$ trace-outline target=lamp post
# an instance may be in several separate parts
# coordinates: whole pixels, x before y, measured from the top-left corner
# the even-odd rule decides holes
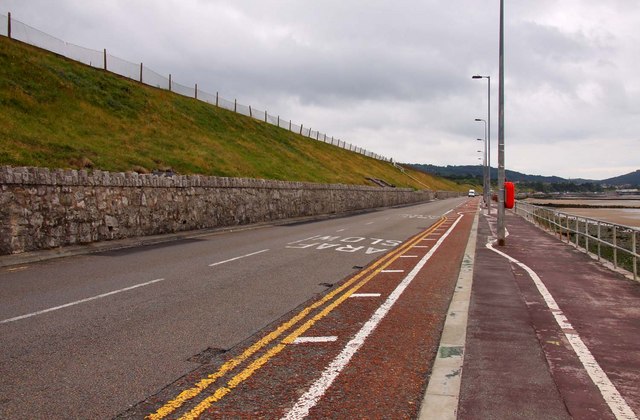
[[[483,169],[483,195],[486,206],[489,206],[489,188],[490,188],[487,184],[488,179],[487,172],[487,167],[486,163],[488,162],[487,155],[488,150],[487,147],[487,121],[483,119],[477,118],[476,117],[475,121],[480,122],[484,122],[485,128],[485,133],[484,131],[485,137],[484,141],[485,143],[485,165]]]
[[[486,189],[487,179],[487,174],[486,169],[487,161],[486,156],[487,158],[487,143],[486,139],[482,139],[478,138],[477,141],[479,141],[483,142],[484,146],[483,165],[483,199],[486,199],[486,195],[484,193],[485,187]],[[477,151],[480,152],[482,151]]]
[[[491,107],[490,103],[491,91],[491,80],[490,76],[474,75],[471,79],[481,79],[486,78],[488,82],[488,97],[487,120],[487,150],[486,155],[487,163],[487,167],[488,175],[487,173],[488,194],[489,200],[485,203],[487,203],[487,210],[489,215],[491,212],[491,196],[490,192],[491,186],[491,166],[490,153],[491,137],[490,133],[491,125]]]
[[[498,208],[497,227],[498,245],[503,247],[506,243],[505,227],[504,188],[505,177],[504,154],[504,21],[504,0],[500,0],[500,19],[499,42],[499,90],[498,99],[499,103],[498,120],[498,186],[499,190],[498,195]]]

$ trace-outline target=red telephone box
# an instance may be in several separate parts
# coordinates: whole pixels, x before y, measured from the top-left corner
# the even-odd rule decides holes
[[[511,209],[514,207],[515,203],[515,186],[513,182],[505,182],[504,184],[505,196],[505,208]]]

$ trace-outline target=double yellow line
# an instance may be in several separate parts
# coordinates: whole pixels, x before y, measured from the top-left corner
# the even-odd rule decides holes
[[[445,222],[446,218],[442,217],[437,222],[425,231],[417,235],[352,277],[339,287],[335,289],[317,301],[306,307],[293,317],[246,349],[238,356],[231,359],[223,364],[220,369],[197,382],[194,386],[183,391],[173,399],[169,401],[155,412],[146,417],[150,420],[161,420],[201,393],[208,387],[244,362],[256,353],[304,319],[313,311],[324,305],[345,290],[357,282],[353,287],[337,298],[314,316],[296,329],[239,373],[229,380],[226,386],[219,387],[213,394],[203,400],[195,407],[180,419],[191,419],[195,418],[249,377],[311,327],[318,321],[327,315],[363,286],[417,243],[422,240]]]

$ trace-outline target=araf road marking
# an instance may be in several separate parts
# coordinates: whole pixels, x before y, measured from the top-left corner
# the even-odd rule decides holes
[[[326,367],[322,375],[309,389],[306,393],[302,395],[294,406],[283,418],[288,420],[303,419],[309,414],[309,410],[316,405],[337,377],[350,361],[364,343],[367,338],[375,329],[416,276],[422,269],[426,263],[453,230],[463,216],[461,214],[447,231],[443,235],[434,246],[416,265],[366,323],[335,359]]]
[[[299,337],[294,340],[293,344],[317,343],[321,343],[332,342],[336,341],[339,338],[336,336],[328,336],[316,337],[312,337],[308,336],[310,337]]]
[[[588,348],[579,335],[574,329],[564,314],[551,294],[535,271],[523,263],[507,254],[494,248],[491,243],[487,243],[486,247],[507,259],[525,270],[533,281],[543,299],[553,315],[556,322],[571,345],[586,371],[600,392],[616,419],[637,420],[636,415],[626,402],[615,386],[593,356]]]
[[[208,265],[211,267],[219,265],[237,260],[244,258],[262,253],[269,251],[269,249],[265,249],[263,250],[247,254],[233,258]]]
[[[350,298],[358,298],[375,297],[379,297],[382,295],[379,293],[354,293],[350,295]]]
[[[83,299],[58,306],[42,310],[19,316],[7,319],[0,321],[0,324],[12,322],[61,309],[76,305],[105,297],[119,293],[135,289],[141,287],[153,284],[165,280],[162,278],[147,282],[138,284],[128,287],[105,293],[95,296]]]

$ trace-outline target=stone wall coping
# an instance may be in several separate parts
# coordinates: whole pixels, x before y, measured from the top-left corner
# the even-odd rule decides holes
[[[54,169],[35,167],[22,167],[0,166],[0,185],[49,186],[121,187],[168,188],[243,188],[276,189],[338,190],[411,192],[415,190],[408,188],[379,187],[360,185],[332,184],[271,180],[248,178],[222,177],[198,175],[171,175],[141,174],[134,172],[112,172],[97,170]]]

